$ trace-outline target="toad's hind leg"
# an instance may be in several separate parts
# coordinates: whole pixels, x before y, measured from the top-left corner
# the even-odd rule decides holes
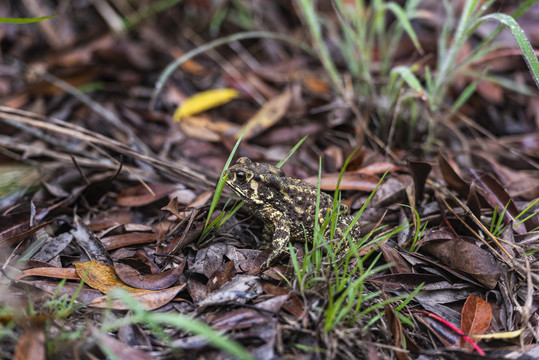
[[[271,246],[273,250],[269,255],[265,262],[260,266],[260,270],[262,271],[270,267],[270,266],[274,261],[278,260],[286,250],[287,245],[290,238],[290,227],[288,221],[282,221],[277,223],[274,231]]]

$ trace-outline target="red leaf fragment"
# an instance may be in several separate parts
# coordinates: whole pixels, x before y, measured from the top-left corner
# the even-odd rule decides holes
[[[461,316],[461,331],[469,335],[472,340],[474,340],[473,335],[480,335],[485,334],[489,327],[492,319],[492,309],[490,303],[475,295],[471,294],[466,301],[462,309]],[[471,348],[469,343],[465,341],[461,337],[460,343],[460,347]]]
[[[425,311],[417,310],[411,310],[412,312],[426,315],[431,318],[432,318],[446,326],[459,335],[473,347],[480,355],[484,356],[485,352],[472,340],[464,333],[454,325],[437,315],[436,314]]]

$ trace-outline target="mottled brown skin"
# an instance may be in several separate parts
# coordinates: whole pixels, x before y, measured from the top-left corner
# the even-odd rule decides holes
[[[272,233],[271,246],[273,250],[266,261],[261,265],[261,270],[266,269],[285,252],[289,240],[303,242],[307,241],[311,242],[313,237],[316,215],[317,187],[301,180],[287,177],[282,170],[270,164],[253,162],[246,157],[242,157],[232,166],[228,170],[227,185],[243,200],[247,203],[251,213],[265,223],[265,234]],[[318,221],[321,227],[326,218],[333,208],[333,198],[328,194],[320,192]],[[353,220],[351,216],[340,214],[333,239],[341,240]],[[356,223],[349,232],[351,239],[359,239],[360,235],[359,223]],[[340,252],[346,251],[349,242],[343,241]],[[324,234],[327,240],[330,236],[330,225]],[[346,206],[342,205],[339,211],[347,210]]]

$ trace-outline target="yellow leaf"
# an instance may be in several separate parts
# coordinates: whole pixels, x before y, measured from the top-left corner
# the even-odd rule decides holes
[[[137,300],[142,303],[143,307],[147,310],[152,310],[160,307],[171,301],[187,284],[184,284],[169,288],[160,290],[149,290],[139,289],[129,286],[122,281],[117,275],[114,267],[98,261],[88,261],[84,262],[78,262],[74,263],[77,274],[87,285],[108,295],[115,288],[121,288],[127,291]],[[109,296],[102,296],[92,300],[88,305],[93,307],[117,309],[128,309],[128,305],[117,299],[110,299]]]
[[[130,292],[144,292],[148,290],[137,289],[127,285],[117,276],[115,269],[111,266],[101,262],[93,260],[94,261],[78,262],[74,263],[77,274],[89,286],[106,294],[110,293],[115,288],[120,287]]]
[[[515,338],[519,336],[523,333],[526,328],[524,327],[522,328],[517,330],[506,332],[494,333],[478,335],[477,335],[470,334],[471,337],[473,335],[473,338],[486,339],[504,339]]]
[[[174,121],[180,121],[181,117],[194,115],[215,107],[222,105],[239,96],[239,92],[233,89],[216,89],[214,90],[210,90],[198,93],[187,99],[177,108],[173,116]]]

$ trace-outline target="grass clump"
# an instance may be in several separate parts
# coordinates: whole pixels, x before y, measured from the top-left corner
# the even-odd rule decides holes
[[[315,0],[297,0],[297,8],[309,31],[313,45],[321,62],[336,90],[352,109],[364,126],[369,126],[366,119],[374,119],[370,127],[377,130],[376,135],[381,137],[389,148],[398,128],[408,129],[407,144],[411,144],[418,134],[426,132],[427,148],[436,140],[435,124],[444,123],[472,96],[480,80],[492,81],[517,91],[523,87],[512,81],[489,75],[488,70],[476,70],[473,65],[500,47],[492,39],[504,27],[509,29],[517,42],[535,83],[539,85],[539,64],[532,47],[516,20],[538,0],[522,2],[512,16],[500,13],[487,13],[494,1],[466,0],[460,15],[456,16],[453,9],[454,5],[447,1],[443,1],[446,14],[438,39],[438,50],[435,67],[431,68],[422,61],[405,64],[397,64],[396,51],[398,44],[407,38],[411,41],[419,57],[424,55],[412,22],[421,20],[420,0],[407,1],[402,7],[393,1],[377,0],[366,2],[362,0],[351,2],[336,0],[333,7],[334,13],[326,14],[317,10]],[[486,38],[464,59],[458,59],[458,55],[480,25],[491,20],[499,22],[500,26],[492,35]],[[457,77],[463,75],[471,81],[456,100],[448,100],[447,91],[454,86]],[[344,76],[335,61],[335,51],[339,52],[345,63],[345,72],[352,77],[353,93],[344,84]],[[359,112],[356,98],[367,110]],[[328,43],[332,43],[336,49],[329,52]],[[331,21],[334,16],[338,21]]]
[[[339,219],[340,198],[339,185],[347,165],[353,154],[353,152],[346,161],[341,171],[334,197],[333,211],[325,219],[321,227],[316,219],[315,228],[311,251],[308,251],[308,246],[306,241],[306,254],[300,262],[290,244],[290,252],[291,260],[296,278],[295,289],[305,297],[305,293],[314,291],[320,294],[324,294],[323,298],[327,299],[323,307],[318,309],[324,313],[323,332],[329,333],[341,326],[347,327],[352,326],[361,318],[365,329],[380,319],[380,315],[373,315],[376,311],[383,309],[385,305],[402,300],[410,301],[420,289],[421,285],[410,295],[399,296],[379,301],[383,296],[382,291],[367,291],[366,280],[370,277],[380,274],[392,266],[392,264],[384,264],[378,265],[381,253],[374,256],[378,247],[390,238],[405,228],[401,227],[375,235],[379,231],[374,229],[360,239],[354,239],[350,238],[349,232],[368,205],[385,176],[383,176],[375,190],[370,195],[356,215],[345,233],[346,238],[339,241],[327,241],[326,237],[328,225],[333,238]],[[340,249],[347,240],[351,245],[345,255],[340,255]],[[320,186],[317,190],[317,215],[320,199]],[[319,184],[321,175],[319,171]]]

